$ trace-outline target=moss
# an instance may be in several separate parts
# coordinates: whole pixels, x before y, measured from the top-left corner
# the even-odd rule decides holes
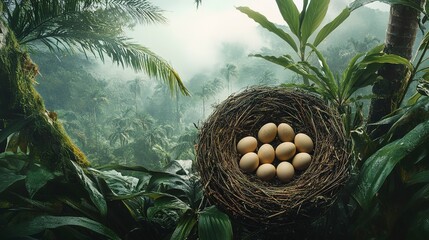
[[[67,166],[66,161],[71,160],[75,161],[83,166],[89,165],[87,158],[79,148],[73,143],[61,124],[56,118],[56,115],[51,113],[46,109],[42,98],[38,92],[34,88],[35,77],[38,73],[38,68],[31,60],[27,52],[22,50],[13,34],[9,30],[9,34],[6,37],[6,45],[0,49],[0,119],[10,122],[14,119],[24,117],[30,119],[30,123],[20,132],[25,135],[29,142],[30,152],[33,158],[47,166],[53,168],[63,168]]]

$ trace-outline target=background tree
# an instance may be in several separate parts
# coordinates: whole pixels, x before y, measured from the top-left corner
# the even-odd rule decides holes
[[[138,111],[138,98],[139,96],[140,98],[142,89],[141,90],[142,84],[144,80],[140,78],[135,78],[134,80],[128,81],[130,93],[134,94],[134,98],[135,112],[137,115]]]
[[[232,78],[236,78],[238,74],[237,67],[236,65],[228,63],[229,64],[226,64],[224,68],[221,69],[221,73],[222,73],[227,82],[227,89],[229,95],[230,93],[230,80],[231,82]]]
[[[205,119],[206,106],[206,101],[211,97],[212,97],[223,88],[222,82],[219,78],[215,78],[214,80],[206,82],[202,85],[200,91],[195,94],[200,97],[202,100],[202,111],[203,119]]]
[[[388,26],[386,33],[384,52],[401,56],[409,60],[412,58],[412,53],[420,18],[420,13],[416,8],[423,6],[424,0],[408,0],[408,6],[403,4],[393,4],[390,9],[390,16]],[[408,86],[409,80],[409,70],[402,66],[394,65],[385,65],[379,72],[381,79],[375,83],[372,89],[375,96],[371,101],[370,112],[368,118],[369,123],[373,123],[378,121],[385,116],[397,109],[405,95],[405,91]],[[386,127],[380,127],[373,135],[373,137],[378,137],[387,130]],[[370,126],[369,130],[374,130]]]

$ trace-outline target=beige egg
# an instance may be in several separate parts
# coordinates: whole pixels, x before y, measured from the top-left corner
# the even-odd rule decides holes
[[[263,143],[268,143],[272,142],[275,138],[277,134],[277,128],[276,124],[272,123],[268,123],[264,125],[263,125],[258,132],[258,139]]]
[[[257,177],[261,179],[261,180],[268,181],[274,178],[276,174],[276,169],[274,165],[267,163],[259,166],[256,172]]]
[[[294,168],[292,164],[288,162],[281,162],[277,167],[276,172],[278,179],[283,182],[288,182],[292,180],[295,173],[295,172]]]
[[[308,135],[301,133],[299,133],[295,136],[294,141],[294,142],[298,151],[299,152],[303,152],[310,153],[313,151],[314,145],[312,140]]]
[[[275,151],[272,145],[268,144],[264,144],[259,148],[258,153],[259,160],[261,164],[267,163],[271,163],[274,161],[275,155]]]
[[[292,163],[293,167],[297,170],[304,170],[308,168],[311,162],[311,155],[303,152],[304,153],[300,153],[296,154],[292,161]]]
[[[290,125],[285,123],[282,123],[278,125],[278,135],[279,139],[283,142],[291,142],[294,140],[295,134],[295,133],[293,129]]]
[[[245,172],[249,173],[254,171],[258,168],[259,164],[259,159],[257,154],[253,152],[249,152],[242,156],[239,162],[239,165],[241,169]]]
[[[237,150],[240,154],[244,154],[255,151],[257,147],[257,139],[251,136],[248,136],[243,138],[238,142],[237,146]]]
[[[277,159],[281,161],[292,159],[296,152],[296,148],[294,143],[290,142],[284,142],[280,144],[277,147],[275,151]]]

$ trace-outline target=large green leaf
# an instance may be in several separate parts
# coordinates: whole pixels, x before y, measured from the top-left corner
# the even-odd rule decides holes
[[[229,217],[224,213],[219,210],[214,206],[206,208],[200,212],[198,222],[198,234],[200,239],[209,240],[216,240],[221,239],[226,240],[233,239],[233,235],[232,226]]]
[[[321,63],[321,67],[325,76],[325,78],[323,79],[325,83],[328,87],[331,92],[332,95],[335,96],[338,90],[338,87],[335,81],[335,78],[326,60],[323,56],[321,52],[317,50],[317,48],[311,44],[307,44],[316,54],[318,58],[320,63]]]
[[[10,186],[16,182],[26,178],[26,176],[17,174],[15,172],[8,169],[2,168],[0,168],[0,194]]]
[[[26,184],[27,191],[29,192],[31,198],[32,197],[33,197],[35,193],[39,190],[44,186],[45,186],[48,181],[53,179],[55,176],[55,174],[41,166],[33,165],[29,170],[27,173]]]
[[[9,126],[4,129],[0,130],[0,142],[2,142],[7,139],[7,137],[11,135],[12,133],[17,132],[24,128],[32,119],[30,118],[21,118],[12,122]]]
[[[414,184],[425,183],[429,183],[429,170],[425,170],[427,171],[424,171],[417,173],[410,177],[411,178],[407,180],[407,184],[411,185]]]
[[[148,218],[151,219],[155,217],[158,213],[164,213],[167,211],[174,211],[180,213],[178,214],[183,214],[190,209],[189,205],[178,198],[174,196],[173,196],[164,195],[155,199],[154,200],[154,205],[148,208],[147,213]]]
[[[301,38],[300,40],[302,45],[306,44],[308,40],[311,35],[318,27],[322,22],[326,15],[328,8],[330,0],[312,0],[309,4],[304,17],[301,28]]]
[[[298,37],[300,36],[299,27],[299,12],[293,0],[276,0],[278,7],[283,18],[287,23],[292,32],[293,33]]]
[[[284,67],[302,76],[313,79],[316,79],[317,77],[313,75],[308,73],[301,65],[293,61],[293,60],[290,55],[286,55],[278,57],[274,56],[269,56],[258,54],[253,54],[252,57],[258,57]]]
[[[84,187],[88,193],[91,199],[91,200],[98,209],[99,210],[101,215],[104,216],[107,214],[107,205],[106,201],[104,197],[97,188],[95,183],[87,176],[82,168],[76,163],[72,161],[70,161],[75,168],[78,175]]]
[[[189,209],[188,209],[180,218],[176,228],[175,229],[170,239],[173,240],[179,240],[188,239],[188,237],[195,225],[197,221],[197,216],[193,210]]]
[[[40,216],[12,225],[7,226],[0,230],[2,238],[8,239],[28,236],[39,233],[47,229],[52,229],[64,226],[76,226],[84,228],[102,235],[108,239],[120,240],[120,238],[110,229],[100,223],[87,218],[82,217],[62,216]]]
[[[263,27],[271,32],[272,32],[281,38],[289,44],[295,51],[296,52],[298,52],[298,48],[295,42],[291,36],[287,33],[281,29],[275,26],[275,24],[271,22],[263,15],[255,11],[254,11],[247,7],[237,7],[238,10],[245,14]]]
[[[329,23],[324,26],[319,32],[316,37],[313,43],[313,45],[317,47],[327,36],[331,33],[342,23],[350,16],[351,10],[350,8],[345,8],[336,18]]]
[[[410,227],[407,230],[407,235],[406,239],[421,240],[426,240],[429,235],[429,209],[425,209],[427,210],[417,212],[409,224]]]
[[[358,202],[361,207],[365,209],[369,206],[373,198],[383,184],[385,180],[390,174],[396,165],[415,149],[429,140],[429,121],[425,121],[417,126],[402,138],[395,141],[387,145],[380,149],[366,160],[361,171],[358,184],[353,194],[354,199]]]

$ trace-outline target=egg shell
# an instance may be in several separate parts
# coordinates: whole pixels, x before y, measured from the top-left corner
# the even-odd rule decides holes
[[[256,172],[257,177],[264,181],[268,181],[274,178],[276,174],[276,169],[274,165],[267,163],[259,166]]]
[[[275,151],[277,159],[281,161],[289,160],[292,159],[296,152],[296,148],[294,143],[290,142],[284,142],[280,144],[279,144],[276,149]]]
[[[257,154],[253,152],[249,152],[242,156],[239,162],[239,165],[241,169],[245,172],[250,173],[254,171],[258,168],[259,164],[259,159]]]
[[[257,140],[256,138],[251,136],[248,136],[243,138],[238,142],[237,146],[237,150],[240,154],[244,154],[255,151],[257,147]]]
[[[294,140],[295,134],[294,130],[293,129],[290,125],[285,123],[280,123],[282,124],[279,124],[277,128],[278,128],[278,135],[279,139],[283,142],[291,142]]]
[[[275,151],[273,146],[269,144],[264,144],[259,148],[258,153],[259,160],[261,164],[270,163],[271,163],[274,161],[275,157]]]
[[[300,171],[304,170],[308,168],[311,162],[311,155],[303,152],[304,153],[300,153],[296,154],[292,161],[292,164],[295,169]]]
[[[269,143],[273,141],[276,137],[277,133],[277,128],[276,124],[272,123],[268,123],[264,125],[263,125],[258,132],[258,139],[263,143]]]
[[[294,142],[298,151],[299,152],[303,152],[310,153],[313,151],[314,145],[312,140],[308,135],[301,133],[299,133],[295,136],[294,141]]]
[[[283,182],[289,182],[292,180],[295,173],[295,171],[293,165],[289,162],[282,162],[277,166],[276,173],[276,174],[279,180]]]

